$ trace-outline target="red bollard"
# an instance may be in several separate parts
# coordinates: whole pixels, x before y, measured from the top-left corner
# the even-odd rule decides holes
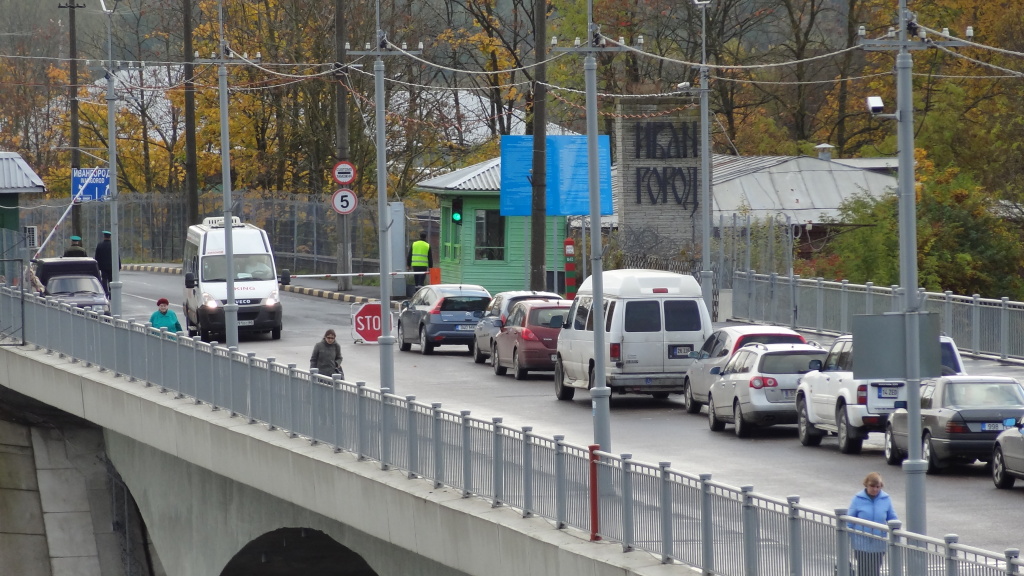
[[[591,528],[590,541],[596,541],[601,540],[599,533],[599,506],[598,465],[599,458],[596,452],[600,449],[600,445],[593,444],[588,446],[589,454],[590,496],[591,522]]]

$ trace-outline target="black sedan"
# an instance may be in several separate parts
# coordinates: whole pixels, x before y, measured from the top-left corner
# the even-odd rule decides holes
[[[979,376],[949,376],[923,382],[920,387],[920,398],[922,425],[922,457],[927,463],[927,473],[934,474],[953,463],[969,463],[978,460],[989,462],[992,458],[996,439],[1007,427],[1006,420],[1018,421],[1024,414],[1024,388],[1014,378]],[[885,455],[888,465],[900,464],[908,450],[908,412],[901,408],[891,414],[885,430]]]
[[[474,329],[490,303],[491,295],[486,289],[478,285],[440,284],[421,287],[410,300],[402,302],[397,329],[397,343],[401,351],[409,351],[413,342],[419,343],[421,354],[430,354],[438,345],[466,345],[471,352],[474,344]]]

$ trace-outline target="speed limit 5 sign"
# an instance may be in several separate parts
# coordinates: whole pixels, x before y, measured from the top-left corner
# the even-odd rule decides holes
[[[352,213],[357,207],[358,201],[357,197],[353,191],[349,189],[338,189],[332,196],[331,204],[333,209],[338,213],[344,215]]]

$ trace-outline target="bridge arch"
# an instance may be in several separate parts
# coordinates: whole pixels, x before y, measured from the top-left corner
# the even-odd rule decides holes
[[[219,576],[288,576],[296,574],[307,576],[379,576],[359,554],[337,542],[327,534],[319,530],[304,528],[282,528],[262,535],[251,541],[230,560]]]

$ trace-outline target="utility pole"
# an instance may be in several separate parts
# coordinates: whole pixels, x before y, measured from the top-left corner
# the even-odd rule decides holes
[[[702,17],[701,36],[700,99],[701,131],[701,148],[700,152],[701,170],[702,246],[702,264],[700,281],[703,299],[708,311],[714,313],[713,292],[713,281],[714,275],[711,264],[710,250],[711,236],[711,225],[710,160],[711,156],[709,130],[709,71],[707,66],[706,43],[706,12],[711,0],[693,0],[695,5],[700,8]]]
[[[966,43],[953,40],[929,41],[924,29],[917,24],[916,15],[907,9],[907,0],[899,0],[898,29],[891,28],[886,38],[867,40],[863,25],[859,30],[861,38],[860,44],[868,50],[896,50],[897,100],[897,112],[891,115],[881,114],[881,106],[873,104],[877,97],[868,97],[868,111],[877,117],[895,119],[898,124],[898,197],[899,219],[900,274],[904,300],[904,314],[906,333],[906,369],[908,424],[908,438],[922,438],[922,431],[920,397],[920,384],[921,380],[919,318],[921,307],[918,295],[916,192],[912,79],[913,65],[911,51],[929,48],[934,45],[961,46]],[[908,443],[908,458],[902,465],[907,478],[906,489],[907,530],[919,534],[927,534],[925,473],[928,463],[922,459],[922,443],[913,441]]]
[[[196,119],[194,77],[194,55],[192,39],[192,0],[183,0],[184,73],[185,101],[185,146],[186,150],[185,169],[185,188],[184,192],[186,209],[186,226],[200,223],[198,200],[197,150],[196,129]]]
[[[532,198],[530,252],[530,290],[545,290],[546,216],[546,66],[546,14],[547,0],[534,0],[535,52],[536,65],[532,99],[533,117],[533,143]],[[557,291],[557,285],[551,289]]]
[[[336,161],[348,161],[350,156],[348,137],[348,83],[347,70],[342,64],[347,59],[346,50],[347,20],[344,0],[335,0],[335,72],[336,90],[335,94],[336,116]],[[352,272],[351,233],[350,215],[338,214],[336,220],[336,230],[338,238],[336,249],[336,271],[340,274],[348,274]],[[338,276],[338,291],[351,290],[352,281],[350,276]]]
[[[81,168],[79,108],[79,102],[77,97],[78,89],[78,68],[76,12],[76,8],[85,8],[84,4],[70,2],[66,4],[59,4],[58,9],[69,9],[69,39],[70,43],[69,56],[70,63],[69,71],[70,133],[71,163],[72,174],[76,168]],[[82,232],[80,203],[74,202],[72,210],[72,227],[73,233],[80,236]],[[74,197],[77,191],[71,189],[71,196]]]

